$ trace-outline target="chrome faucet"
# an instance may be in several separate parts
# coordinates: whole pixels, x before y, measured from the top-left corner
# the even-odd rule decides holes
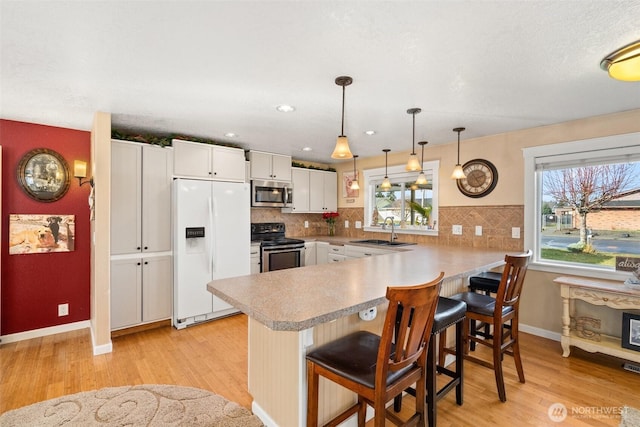
[[[395,234],[394,217],[392,216],[388,217],[386,217],[383,223],[383,229],[386,229],[387,222],[390,218],[391,222],[391,229],[390,242],[392,242],[397,239],[397,235]]]

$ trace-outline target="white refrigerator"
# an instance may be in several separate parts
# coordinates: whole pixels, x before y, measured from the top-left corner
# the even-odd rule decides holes
[[[236,313],[237,309],[207,291],[207,284],[212,280],[250,274],[250,193],[249,184],[185,179],[174,179],[173,228],[174,254],[174,306],[173,323],[176,328],[181,329],[192,324]]]

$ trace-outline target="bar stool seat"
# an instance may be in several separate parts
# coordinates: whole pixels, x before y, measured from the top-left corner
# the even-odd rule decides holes
[[[463,405],[463,370],[464,348],[464,322],[466,315],[467,305],[463,302],[444,297],[439,297],[429,342],[427,358],[427,375],[426,382],[427,394],[426,398],[427,404],[427,415],[428,425],[432,427],[436,426],[437,413],[436,408],[436,402],[443,398],[446,394],[454,388],[456,389],[456,404]],[[445,350],[446,330],[456,324],[456,364],[455,371],[446,368],[444,364],[445,358]],[[436,377],[437,373],[446,375],[452,379],[439,389],[436,388]],[[436,364],[435,336],[440,334],[440,343],[439,362]],[[394,411],[399,412],[401,408],[401,395],[394,400]],[[415,396],[416,391],[412,387],[405,390],[410,395]]]
[[[481,291],[488,295],[488,294],[493,293],[497,293],[498,287],[501,279],[502,273],[496,272],[488,271],[469,277],[469,289],[472,291]]]

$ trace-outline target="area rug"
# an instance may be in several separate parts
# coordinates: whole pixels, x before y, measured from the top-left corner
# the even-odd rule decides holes
[[[141,385],[107,388],[65,396],[41,402],[6,412],[0,416],[0,427],[17,426],[132,426],[204,426],[227,427],[260,427],[264,424],[247,409],[239,405],[211,392],[196,388],[168,385]]]
[[[620,427],[640,427],[640,410],[631,407],[625,406],[622,411],[621,416],[621,420]]]

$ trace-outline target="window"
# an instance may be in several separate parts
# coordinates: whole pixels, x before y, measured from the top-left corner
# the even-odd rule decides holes
[[[438,173],[439,161],[431,161],[423,163],[424,173],[427,179],[427,184],[415,184],[419,172],[406,172],[404,165],[389,167],[387,174],[392,184],[391,189],[385,190],[381,186],[385,176],[385,168],[364,170],[365,209],[365,231],[382,231],[385,223],[388,227],[392,221],[398,233],[426,234],[437,235],[438,201]]]
[[[595,277],[623,277],[615,272],[615,257],[640,257],[640,133],[615,136],[524,149],[525,163],[525,246],[534,249],[533,265],[542,270],[579,274],[580,270],[589,271]]]

